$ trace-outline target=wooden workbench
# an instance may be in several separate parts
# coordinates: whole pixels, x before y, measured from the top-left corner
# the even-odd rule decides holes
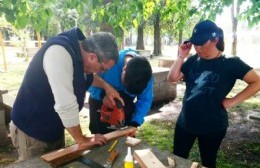
[[[147,144],[143,141],[142,143],[132,148],[132,153],[134,150],[143,149],[151,149],[152,151],[161,162],[167,167],[168,165],[167,157],[169,156],[173,156],[175,160],[176,168],[190,168],[192,163],[191,161],[181,158],[170,153],[165,151],[161,151],[154,147],[152,148]],[[89,150],[84,153],[84,157],[88,158],[101,164],[104,164],[109,155],[109,154],[108,150],[111,145],[114,142],[112,141],[107,144],[103,146],[99,147],[96,147],[91,150]],[[34,167],[39,168],[51,168],[51,165],[47,163],[40,159],[40,157],[34,157],[34,158],[21,162],[9,165],[7,168],[30,168]],[[125,157],[127,152],[127,147],[125,143],[126,138],[124,136],[123,138],[119,138],[118,144],[116,147],[119,153],[119,155],[115,161],[112,167],[113,168],[123,168],[124,160]],[[78,161],[74,161],[72,162],[67,164],[60,167],[69,168],[90,168]],[[140,168],[140,167],[135,161],[135,168]]]

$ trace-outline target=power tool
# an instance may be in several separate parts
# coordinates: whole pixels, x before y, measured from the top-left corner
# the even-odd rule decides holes
[[[124,127],[125,121],[125,115],[123,106],[121,102],[117,99],[115,99],[115,105],[113,107],[109,107],[105,105],[102,105],[101,110],[101,122],[107,123],[112,125],[111,126],[107,128],[114,129],[122,129],[127,127]]]

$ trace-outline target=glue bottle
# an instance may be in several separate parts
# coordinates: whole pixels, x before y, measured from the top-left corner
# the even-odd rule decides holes
[[[131,147],[128,147],[127,150],[127,154],[125,158],[124,164],[124,168],[134,168],[133,159],[133,157],[131,153]]]

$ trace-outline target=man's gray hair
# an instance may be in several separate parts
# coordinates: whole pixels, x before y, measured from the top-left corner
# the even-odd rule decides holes
[[[104,61],[113,60],[116,62],[118,61],[119,56],[119,52],[117,43],[115,37],[111,34],[113,33],[105,32],[97,32],[99,33],[95,33],[88,37],[84,40],[82,42],[83,49],[88,52],[95,53],[100,61]]]

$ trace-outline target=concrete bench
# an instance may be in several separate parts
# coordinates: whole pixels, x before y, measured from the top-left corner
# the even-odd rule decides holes
[[[158,58],[158,66],[161,67],[166,67],[170,68],[174,62],[176,60],[172,57],[160,57],[162,58]]]
[[[26,53],[25,53],[21,51],[17,51],[16,54],[17,57],[25,57]]]
[[[26,51],[17,51],[16,54],[17,57],[28,57],[28,58],[32,57],[38,52],[39,48],[37,47],[28,47],[24,50]]]
[[[149,50],[136,50],[136,51],[139,55],[147,58],[148,59],[150,59],[151,55],[151,51]]]
[[[32,57],[38,52],[39,48],[37,47],[27,47],[26,50],[27,57]]]
[[[9,138],[8,140],[8,136],[7,129],[8,131],[8,126],[11,120],[10,116],[13,105],[15,98],[10,95],[9,95],[7,90],[0,90],[0,146],[2,146],[6,145],[7,142],[10,142]]]
[[[167,76],[170,68],[160,67],[154,67],[152,68],[153,70],[154,82],[153,91],[154,95],[153,104],[156,104],[161,102],[168,101],[172,100],[176,98],[176,83],[171,83],[167,80]]]

